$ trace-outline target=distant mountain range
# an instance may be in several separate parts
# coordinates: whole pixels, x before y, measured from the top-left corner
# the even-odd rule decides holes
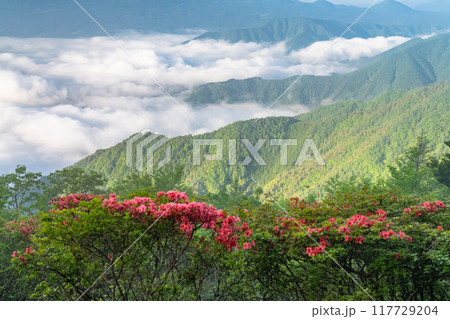
[[[335,5],[322,0],[311,3],[305,3],[295,0],[163,0],[77,0],[81,5],[110,32],[114,34],[131,30],[145,33],[152,32],[184,32],[190,29],[199,29],[209,31],[220,31],[239,28],[248,28],[276,18],[302,17],[326,20],[334,20],[351,24],[366,9],[353,6]],[[31,37],[80,37],[101,36],[105,35],[73,1],[37,0],[2,0],[0,6],[0,36]],[[450,27],[450,15],[439,12],[428,12],[416,11],[396,1],[387,0],[374,6],[363,17],[360,22],[390,25],[418,26],[418,28],[441,29]]]
[[[402,90],[415,88],[428,85],[432,83],[450,81],[450,33],[435,36],[424,40],[419,38],[411,40],[372,59],[366,65],[351,73],[328,76],[304,76],[280,99],[279,104],[300,104],[312,107],[333,102],[353,99],[367,101],[388,90]],[[197,106],[224,102],[228,103],[255,102],[268,105],[274,102],[282,93],[298,77],[293,77],[283,80],[266,80],[259,78],[253,78],[242,80],[229,80],[224,82],[201,85],[193,89],[187,101]]]
[[[332,20],[323,20],[304,18],[278,18],[252,28],[237,29],[218,32],[207,32],[195,38],[195,40],[207,39],[224,40],[231,43],[241,42],[254,42],[259,43],[270,42],[274,43],[286,40],[287,48],[295,50],[306,47],[311,44],[317,41],[323,41],[338,37],[344,34],[343,38],[370,38],[380,36],[397,36],[412,37],[421,34],[427,34],[436,30],[429,25],[422,25],[418,24],[414,25],[399,26],[364,23],[360,23],[355,25],[348,30],[350,24]]]
[[[278,196],[304,195],[311,191],[321,191],[325,181],[336,174],[345,178],[354,174],[367,178],[373,178],[385,176],[387,172],[386,165],[393,163],[394,159],[413,143],[421,130],[431,138],[435,154],[443,152],[450,116],[450,84],[436,84],[410,91],[389,92],[368,103],[349,101],[318,108],[308,113],[292,117],[274,117],[262,119],[236,122],[213,132],[194,136],[183,136],[171,138],[155,152],[155,163],[159,163],[165,156],[165,150],[170,145],[172,157],[168,165],[174,167],[185,165],[185,180],[187,185],[199,179],[194,188],[200,191],[217,191],[233,179],[239,179],[243,191],[251,192],[259,186],[251,179],[254,179],[267,190]],[[97,171],[103,174],[111,181],[119,179],[135,170],[126,165],[126,139],[124,141],[108,149],[98,151],[75,164],[75,166]],[[223,159],[219,161],[202,160],[200,166],[193,166],[193,138],[198,139],[219,139],[223,141]],[[326,166],[318,166],[316,161],[307,161],[299,166],[294,165],[306,139],[313,139],[326,163]],[[287,166],[280,165],[280,146],[270,145],[270,139],[283,139],[297,139],[297,146],[288,146]],[[259,166],[244,146],[242,139],[248,139],[253,146],[261,139],[266,139],[259,152],[266,165]],[[236,139],[236,165],[229,165],[229,139]],[[201,153],[214,153],[211,148],[203,147]],[[242,164],[249,154],[252,161],[247,165]],[[148,136],[143,136],[135,145]]]

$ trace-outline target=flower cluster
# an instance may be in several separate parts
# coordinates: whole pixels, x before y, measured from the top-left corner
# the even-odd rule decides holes
[[[401,231],[395,231],[391,229],[392,222],[388,222],[388,213],[379,207],[374,208],[374,211],[360,212],[347,217],[350,208],[355,207],[355,203],[345,204],[340,207],[325,207],[315,203],[314,206],[309,205],[303,200],[296,198],[291,198],[291,205],[298,213],[299,219],[288,219],[285,217],[276,217],[276,224],[273,228],[274,233],[282,237],[284,232],[290,229],[294,232],[307,232],[308,236],[320,237],[320,245],[316,246],[306,247],[306,253],[310,256],[315,256],[321,253],[325,252],[326,247],[338,242],[353,243],[361,245],[365,243],[368,235],[375,233],[379,233],[380,237],[385,240],[392,238],[398,238],[412,243],[412,238]],[[445,205],[439,201],[432,203],[426,202],[417,207],[426,211],[436,211],[435,207],[445,208]],[[373,206],[378,206],[378,202],[372,202]],[[327,217],[331,212],[335,216]],[[331,244],[327,238],[331,235],[330,240]],[[327,236],[325,240],[323,236]]]
[[[111,194],[109,199],[104,199],[102,206],[108,209],[109,212],[113,214],[115,213],[119,213],[123,214],[129,212],[130,216],[137,219],[146,220],[146,216],[154,215],[157,209],[156,203],[152,199],[143,197],[136,197],[130,200],[118,201],[116,194]]]
[[[351,235],[348,235],[344,236],[344,241],[347,242],[351,242],[353,239],[356,243],[361,244],[367,239],[364,236],[360,235],[352,237]]]
[[[254,240],[250,243],[248,242],[244,242],[243,245],[243,249],[250,249],[256,245],[256,243]]]
[[[54,212],[58,210],[69,209],[76,208],[80,202],[86,201],[86,202],[90,201],[95,197],[101,197],[88,194],[72,194],[67,196],[54,198],[53,199],[49,201],[49,205],[54,206],[57,208],[54,210],[50,210],[50,212]]]
[[[410,208],[406,208],[404,209],[404,213],[411,213],[418,217],[424,214],[427,214],[436,212],[440,209],[444,209],[446,208],[445,204],[441,201],[436,201],[431,203],[427,201],[418,205],[412,206]]]
[[[240,230],[236,226],[236,222],[240,221],[239,217],[229,216],[224,218],[220,224],[216,229],[217,236],[215,238],[216,241],[226,246],[229,250],[233,247],[239,246],[237,241],[238,237],[235,233]]]
[[[403,240],[405,237],[408,242],[412,242],[412,237],[408,236],[402,232],[401,231],[397,232],[390,230],[388,231],[381,231],[379,235],[384,239],[388,239],[392,237],[397,237]]]
[[[37,225],[38,221],[37,219],[30,218],[19,222],[17,221],[13,221],[9,222],[5,225],[7,229],[13,232],[19,232],[25,237],[29,237],[34,231]]]
[[[306,253],[310,256],[314,256],[321,253],[325,252],[326,245],[327,246],[331,246],[331,245],[328,240],[328,236],[326,237],[321,236],[319,237],[320,243],[320,245],[315,247],[307,247],[306,249]]]
[[[317,246],[315,247],[307,247],[306,249],[306,253],[310,256],[314,256],[325,251],[323,246]]]
[[[306,201],[303,199],[299,200],[301,199],[298,197],[291,197],[289,200],[292,207],[296,209],[304,209],[308,208],[313,209],[313,208],[321,206],[323,204],[316,202],[314,202],[314,205],[307,205]]]
[[[242,232],[245,237],[249,238],[252,233],[252,231],[246,223],[240,224],[240,218],[233,216],[228,216],[223,211],[205,203],[193,202],[189,202],[186,193],[175,191],[166,192],[159,192],[155,200],[145,197],[138,197],[128,200],[118,201],[116,194],[111,194],[108,199],[103,200],[102,207],[112,214],[129,214],[129,216],[142,222],[155,221],[159,219],[168,220],[172,220],[187,237],[190,237],[197,228],[201,227],[207,230],[211,230],[215,232],[215,240],[224,245],[229,249],[234,248],[239,248],[238,243],[238,237]],[[70,195],[67,197],[57,198],[52,201],[60,210],[77,207],[76,205],[82,201],[89,201],[93,199],[94,195]],[[249,245],[245,245],[245,249],[249,249]]]
[[[11,256],[13,258],[18,258],[22,261],[21,262],[25,264],[26,263],[26,259],[25,258],[22,254],[18,255],[15,250]],[[33,255],[34,253],[34,251],[33,247],[30,246],[25,249],[24,255]]]
[[[244,233],[244,237],[245,237],[249,238],[252,233],[252,231],[248,225],[248,224],[244,222],[243,224],[242,222],[241,231],[246,233]]]

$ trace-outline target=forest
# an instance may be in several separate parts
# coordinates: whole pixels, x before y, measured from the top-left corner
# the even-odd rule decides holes
[[[389,177],[390,172],[388,166],[393,164],[401,154],[414,145],[417,137],[421,134],[428,136],[427,155],[438,157],[447,150],[444,142],[448,137],[447,133],[450,114],[448,103],[450,95],[450,83],[436,83],[428,86],[406,91],[389,91],[368,102],[361,102],[352,100],[319,107],[309,112],[293,116],[280,116],[238,121],[211,132],[195,135],[176,136],[168,139],[164,146],[154,152],[154,163],[162,162],[166,156],[165,149],[171,148],[171,158],[167,164],[173,172],[183,166],[183,180],[198,193],[218,193],[224,186],[237,179],[242,191],[247,195],[251,194],[259,187],[278,196],[286,198],[293,196],[305,197],[312,193],[325,193],[326,182],[337,175],[346,180],[357,174],[374,181]],[[111,187],[126,176],[135,173],[137,154],[133,158],[131,168],[127,159],[127,144],[135,139],[134,135],[109,148],[98,150],[75,163],[75,167],[97,172],[107,177],[107,187]],[[219,140],[223,143],[223,160],[202,160],[199,166],[193,163],[193,143],[196,139]],[[301,165],[295,164],[307,139],[313,140],[327,166],[318,166],[315,160],[306,161]],[[253,145],[259,142],[264,142],[258,151],[267,165],[261,165],[255,160],[250,161],[247,166],[242,164],[248,156],[252,156],[242,141],[246,139]],[[280,146],[271,145],[272,139],[296,139],[297,145],[289,146],[286,165],[280,164]],[[236,165],[229,165],[229,142],[232,138],[236,140]],[[136,145],[154,133],[148,131],[132,144]],[[213,148],[202,147],[201,154],[214,154]]]

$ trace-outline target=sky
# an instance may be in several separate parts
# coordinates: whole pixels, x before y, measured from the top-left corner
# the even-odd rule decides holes
[[[47,173],[67,166],[101,148],[107,148],[146,128],[171,136],[200,133],[213,130],[235,121],[263,116],[284,115],[294,115],[308,111],[305,106],[299,105],[286,108],[274,108],[266,112],[267,106],[250,103],[242,105],[210,105],[202,109],[191,107],[182,100],[195,85],[234,78],[241,79],[256,76],[271,79],[277,79],[300,74],[308,68],[324,52],[330,47],[331,41],[317,42],[299,51],[288,51],[285,44],[228,43],[214,40],[199,40],[182,43],[198,35],[158,35],[146,36],[135,34],[118,39],[120,45],[126,49],[126,55],[110,38],[102,37],[83,39],[32,39],[0,38],[0,108],[2,112],[0,119],[0,173],[12,171],[17,164],[26,164],[31,170]],[[342,39],[323,55],[322,60],[309,69],[308,74],[323,75],[352,71],[360,59],[374,56],[408,40],[401,37],[379,37],[370,39]],[[151,77],[171,93],[177,104],[157,86]],[[133,57],[139,66],[134,65],[127,54]]]
[[[375,0],[326,0],[328,1],[335,4],[355,5],[356,6],[367,7],[371,5]],[[395,0],[404,3],[405,5],[412,6],[420,4],[425,3],[431,2],[433,0]],[[314,2],[317,0],[299,0],[302,2]],[[382,0],[378,1],[381,2]]]

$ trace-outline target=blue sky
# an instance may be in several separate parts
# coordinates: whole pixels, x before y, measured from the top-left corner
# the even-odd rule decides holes
[[[355,5],[360,6],[366,7],[368,6],[376,0],[326,0],[328,1],[337,4]],[[409,6],[413,6],[419,4],[430,2],[433,0],[396,0],[403,3]],[[317,0],[300,0],[303,2],[314,2]]]

